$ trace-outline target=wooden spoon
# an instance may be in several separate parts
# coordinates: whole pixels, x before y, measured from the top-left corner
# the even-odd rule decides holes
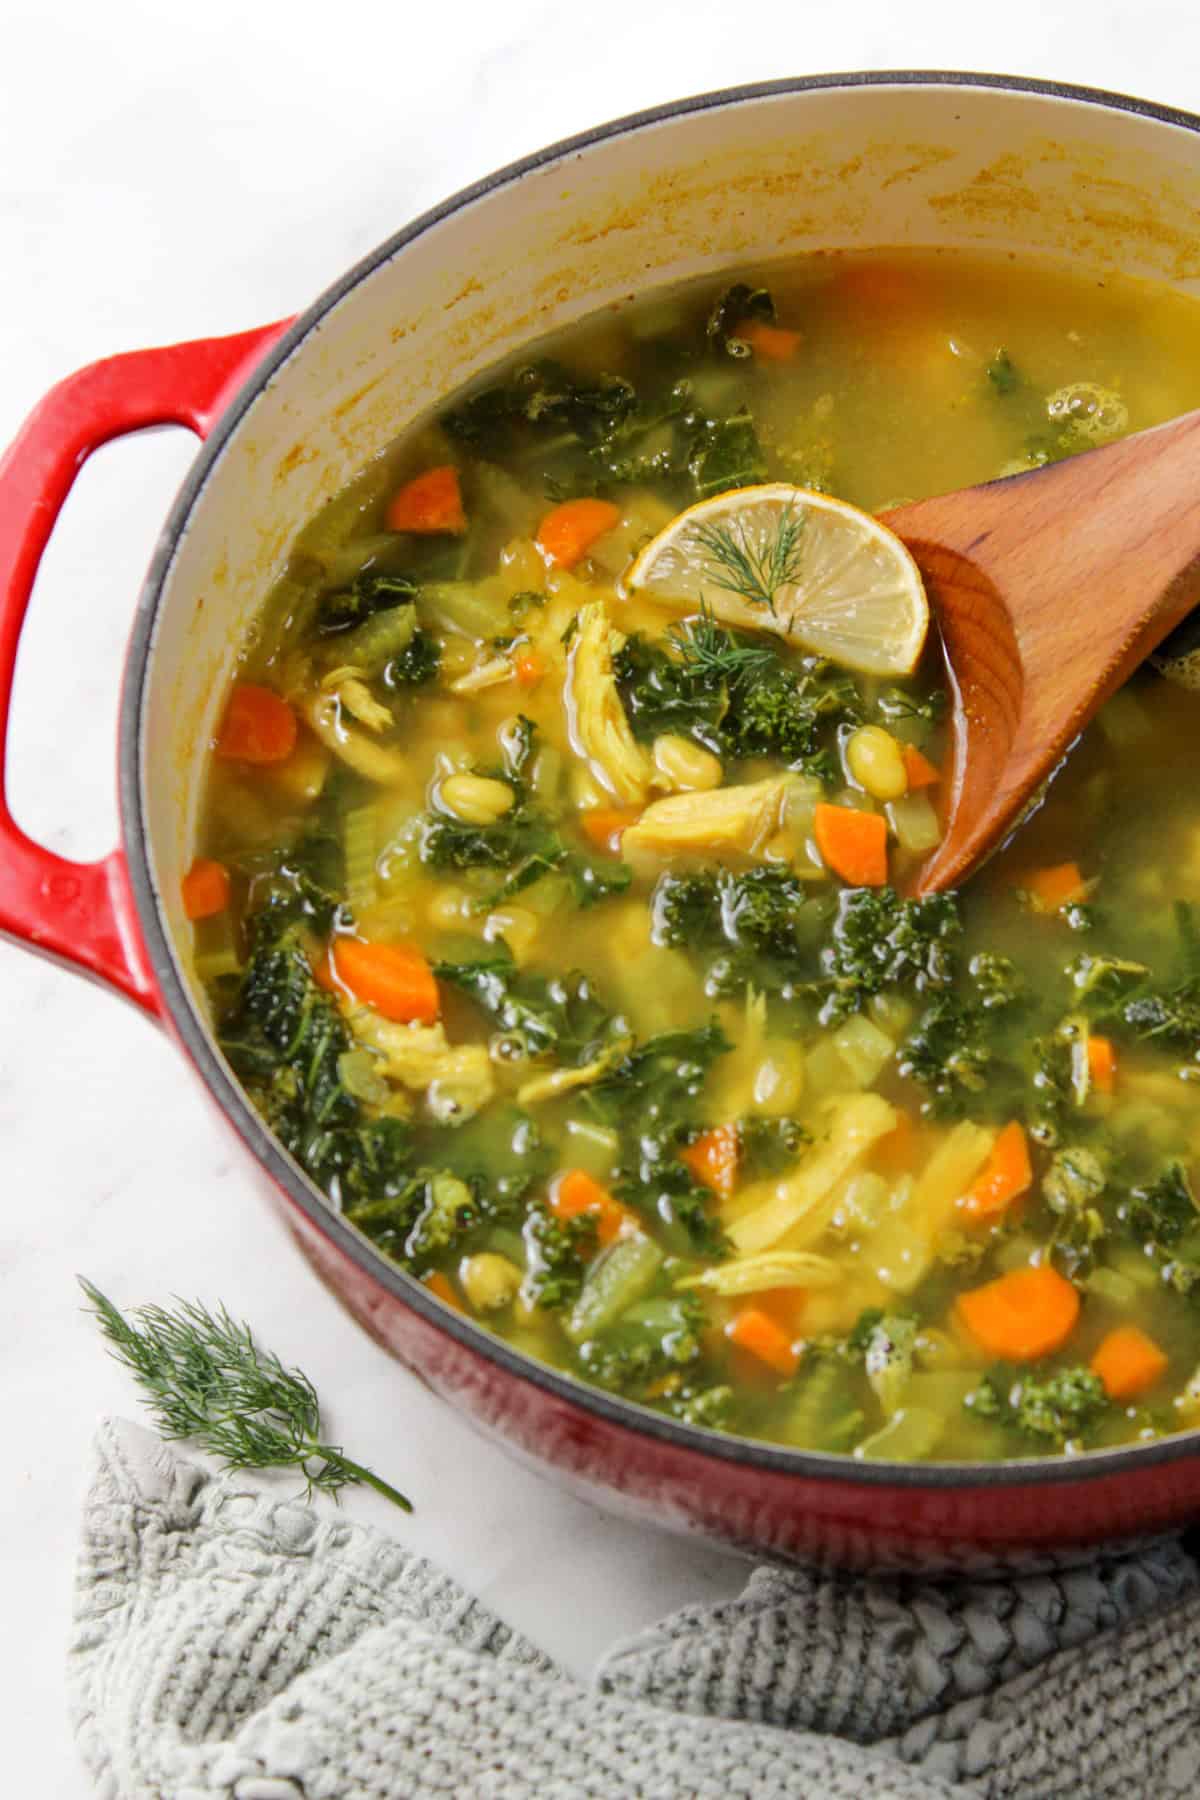
[[[944,783],[944,837],[911,884],[918,896],[956,885],[1009,833],[1096,710],[1200,600],[1200,412],[1192,412],[1159,427],[1050,466],[891,510],[881,518],[909,547],[921,571],[945,649],[952,703],[952,751]]]

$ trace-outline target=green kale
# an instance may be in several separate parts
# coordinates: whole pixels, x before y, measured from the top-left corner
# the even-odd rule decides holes
[[[864,1372],[884,1411],[890,1415],[902,1404],[903,1392],[912,1375],[914,1350],[918,1331],[918,1323],[914,1315],[882,1313],[866,1328],[861,1315],[850,1337],[856,1349],[861,1343]]]
[[[1083,953],[1066,964],[1065,972],[1079,1002],[1095,1011],[1110,1011],[1126,997],[1131,986],[1139,983],[1151,973],[1145,964],[1101,954]]]
[[[390,689],[426,684],[436,677],[441,664],[441,651],[436,639],[418,626],[405,648],[385,664],[381,673],[382,683]]]
[[[901,1073],[923,1084],[930,1092],[930,1111],[943,1117],[960,1111],[969,1097],[978,1095],[987,1085],[991,1053],[984,1032],[984,1014],[955,995],[944,994],[926,1008],[900,1047],[898,1065]]]
[[[603,442],[625,423],[637,408],[637,393],[630,383],[613,375],[601,375],[593,381],[577,380],[558,363],[547,359],[515,369],[501,381],[482,389],[442,416],[442,426],[452,438],[468,445],[478,454],[501,460],[534,441],[566,432],[586,444]]]
[[[1037,1442],[1039,1451],[1062,1450],[1068,1442],[1079,1440],[1107,1409],[1109,1403],[1103,1382],[1087,1368],[1077,1367],[1054,1370],[1042,1376],[1002,1369],[991,1372],[965,1397],[964,1408],[979,1417],[996,1421]]]
[[[791,1167],[811,1137],[797,1119],[784,1116],[773,1118],[743,1118],[738,1124],[741,1174],[744,1180],[751,1181],[783,1173]]]
[[[289,926],[302,926],[318,936],[327,935],[335,921],[350,922],[350,910],[339,894],[344,882],[344,860],[341,836],[317,817],[296,841],[265,857],[255,856],[239,859],[239,866],[250,879],[248,930],[253,945],[261,945],[280,936]]]
[[[751,288],[747,283],[737,283],[725,291],[711,308],[706,325],[706,338],[709,349],[714,355],[745,359],[752,357],[752,345],[736,335],[738,327],[751,322],[773,323],[776,315],[773,299],[766,288]]]
[[[322,596],[318,605],[315,624],[318,635],[329,636],[339,634],[364,623],[379,612],[404,604],[411,604],[418,590],[415,582],[404,576],[369,569],[357,575],[348,587]]]
[[[1167,991],[1143,990],[1125,1002],[1120,1013],[1121,1021],[1141,1039],[1178,1048],[1194,1056],[1200,1053],[1200,982],[1189,980]]]
[[[727,753],[738,758],[773,755],[792,765],[800,765],[818,752],[820,731],[835,731],[838,726],[857,723],[862,719],[862,700],[852,677],[840,674],[831,678],[813,670],[794,675],[777,661],[773,672],[762,671],[736,688],[721,726],[721,738]]]
[[[987,378],[997,395],[1008,396],[1017,390],[1022,384],[1022,376],[1006,350],[1002,348],[997,350],[986,369]]]
[[[1180,1161],[1169,1162],[1154,1180],[1132,1189],[1118,1214],[1137,1240],[1164,1255],[1173,1252],[1188,1235],[1200,1225],[1200,1215],[1186,1170]]]
[[[722,748],[718,728],[729,704],[724,684],[712,682],[707,671],[636,633],[628,637],[614,658],[614,671],[621,700],[634,735],[641,741],[650,741],[665,732],[691,736],[716,753]]]
[[[968,973],[975,989],[979,1004],[985,1012],[994,1012],[1013,1006],[1025,998],[1025,981],[1009,957],[989,952],[979,952],[969,960]]]
[[[1057,1258],[1073,1278],[1085,1272],[1092,1264],[1097,1246],[1108,1233],[1106,1218],[1097,1203],[1103,1195],[1108,1184],[1108,1169],[1102,1156],[1095,1150],[1083,1145],[1070,1145],[1056,1151],[1042,1180],[1041,1191],[1044,1204],[1055,1215],[1051,1243]]]
[[[617,1322],[581,1345],[578,1359],[587,1378],[601,1386],[636,1399],[643,1399],[645,1388],[675,1376],[677,1372],[697,1363],[701,1355],[700,1337],[704,1322],[703,1311],[692,1295],[645,1299],[627,1308]]]
[[[732,1387],[721,1383],[705,1384],[684,1378],[679,1385],[650,1402],[655,1408],[684,1423],[703,1427],[716,1431],[731,1429],[735,1411],[735,1395]]]
[[[511,956],[498,952],[471,963],[437,963],[436,977],[465,991],[493,1022],[502,1036],[495,1053],[508,1060],[521,1061],[553,1055],[562,1066],[584,1066],[605,1055],[620,1056],[630,1051],[634,1040],[624,1019],[614,1014],[599,1000],[588,978],[578,971],[551,978],[518,970]]]
[[[724,418],[702,418],[692,426],[687,466],[696,500],[703,499],[727,490],[760,484],[766,480],[768,471],[752,416],[745,408]]]
[[[651,901],[652,933],[656,942],[702,954],[718,949],[725,953],[709,962],[706,985],[710,994],[734,994],[750,983],[764,989],[777,989],[804,973],[802,962],[823,910],[809,898],[801,882],[783,869],[759,868],[738,873],[728,870],[662,876]]]
[[[476,902],[476,911],[488,912],[557,870],[562,870],[570,880],[576,904],[584,908],[625,890],[632,879],[632,869],[616,860],[599,861],[572,849],[528,797],[523,783],[509,778],[516,797],[512,809],[492,826],[474,826],[440,813],[425,814],[419,825],[420,859],[431,867],[461,869],[485,868],[508,871],[504,880]]]
[[[844,890],[829,943],[821,958],[829,988],[821,1012],[822,1023],[832,1023],[861,1010],[868,999],[887,988],[906,987],[917,993],[948,988],[954,976],[953,955],[948,947],[961,933],[961,914],[955,893],[935,895],[919,900],[901,900],[891,888]],[[979,1035],[971,1011],[958,1001],[948,1010],[932,1011],[923,1022],[923,1033],[933,1035],[928,1046],[917,1046],[914,1054],[925,1067],[931,1054],[940,1065],[951,1055],[950,1033],[962,1037]],[[945,1048],[940,1055],[934,1039]]]
[[[524,1290],[531,1302],[549,1311],[561,1311],[573,1305],[581,1291],[587,1266],[596,1251],[596,1220],[586,1213],[561,1222],[542,1206],[535,1206],[529,1213],[524,1230],[528,1267]]]

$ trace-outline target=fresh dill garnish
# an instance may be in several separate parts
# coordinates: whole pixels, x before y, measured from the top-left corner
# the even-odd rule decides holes
[[[750,604],[764,606],[774,617],[776,596],[782,587],[793,584],[799,580],[806,515],[795,513],[789,501],[768,540],[760,546],[752,546],[744,534],[736,535],[732,526],[720,524],[707,524],[694,528],[694,539],[705,553],[713,585],[743,598]]]
[[[776,668],[778,660],[773,650],[740,641],[732,632],[717,623],[709,607],[702,601],[698,615],[672,625],[666,636],[684,666],[691,671],[710,680],[714,686],[723,685],[731,690],[757,676],[765,676]]]
[[[170,1440],[191,1439],[231,1469],[296,1468],[305,1478],[309,1498],[315,1489],[337,1496],[343,1486],[365,1483],[407,1512],[411,1503],[387,1482],[345,1455],[341,1448],[322,1442],[319,1400],[308,1378],[256,1343],[248,1326],[234,1320],[222,1305],[214,1314],[198,1302],[178,1302],[174,1311],[147,1304],[126,1315],[87,1279],[79,1281],[116,1359],[127,1366],[144,1389],[146,1402],[162,1435]]]

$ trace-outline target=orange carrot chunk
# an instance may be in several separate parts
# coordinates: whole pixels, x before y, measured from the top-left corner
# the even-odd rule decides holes
[[[616,1239],[629,1215],[628,1211],[597,1181],[584,1170],[574,1169],[563,1174],[553,1186],[550,1199],[551,1209],[557,1218],[564,1221],[584,1215],[593,1215],[596,1219],[598,1241],[603,1247]]]
[[[788,362],[794,358],[802,342],[802,334],[798,331],[777,326],[761,320],[750,320],[736,327],[734,335],[750,345],[755,355],[769,361]]]
[[[988,1218],[1002,1213],[1031,1187],[1033,1177],[1025,1131],[1018,1121],[1012,1121],[999,1132],[985,1167],[958,1203],[971,1218]]]
[[[828,804],[817,804],[814,815],[814,832],[818,848],[825,864],[851,886],[884,886],[888,880],[886,820],[880,815]]]
[[[680,1153],[680,1159],[697,1181],[722,1197],[728,1197],[735,1191],[740,1153],[739,1135],[735,1125],[727,1124],[706,1130]]]
[[[355,997],[395,1022],[433,1024],[440,1014],[440,1000],[436,979],[426,958],[416,946],[405,944],[379,944],[342,936],[333,943],[333,964],[338,978]]]
[[[579,815],[579,823],[584,833],[597,848],[615,855],[620,854],[620,844],[623,833],[635,823],[641,815],[640,810],[600,807],[588,809]]]
[[[1079,1317],[1080,1299],[1073,1285],[1049,1265],[1021,1267],[959,1297],[956,1310],[960,1322],[985,1351],[999,1360],[1032,1361],[1058,1350],[1068,1339]]]
[[[1110,1398],[1117,1400],[1132,1399],[1153,1386],[1168,1369],[1168,1357],[1154,1341],[1136,1325],[1126,1325],[1114,1329],[1106,1335],[1091,1360],[1090,1368],[1101,1380]]]
[[[1095,1088],[1101,1093],[1110,1094],[1114,1091],[1117,1072],[1117,1055],[1115,1046],[1112,1040],[1104,1036],[1090,1035],[1087,1041],[1087,1056],[1090,1079]]]
[[[619,508],[611,502],[593,498],[582,498],[565,502],[552,509],[542,520],[536,536],[537,545],[548,562],[569,570],[579,561],[596,540],[612,529],[620,520]]]
[[[791,1343],[801,1335],[804,1311],[808,1296],[808,1290],[797,1286],[789,1286],[760,1291],[754,1296],[755,1308],[766,1313],[786,1334]]]
[[[458,473],[453,465],[442,465],[427,470],[401,487],[389,502],[385,515],[385,525],[388,530],[426,535],[463,533],[467,525]]]
[[[911,1115],[902,1112],[898,1114],[896,1125],[877,1142],[872,1153],[872,1163],[877,1170],[886,1175],[899,1175],[911,1172],[914,1166],[918,1147],[917,1130]]]
[[[211,859],[199,858],[194,861],[181,883],[183,907],[186,919],[195,921],[221,913],[228,905],[230,894],[230,876],[224,865]]]
[[[1015,884],[1030,894],[1039,910],[1053,912],[1068,904],[1083,898],[1086,892],[1086,885],[1077,862],[1067,862],[1029,872]]]
[[[546,665],[542,656],[534,650],[525,650],[518,654],[514,663],[515,676],[519,685],[525,688],[531,688],[537,685],[546,674]]]
[[[288,703],[270,689],[252,683],[240,682],[232,689],[217,739],[216,753],[220,758],[245,762],[254,765],[268,765],[285,761],[295,748],[298,732],[296,715]]]
[[[768,1366],[781,1376],[788,1377],[795,1373],[800,1358],[787,1331],[760,1306],[741,1308],[726,1324],[725,1333],[730,1342]]]
[[[907,744],[902,747],[902,756],[909,790],[916,790],[937,784],[941,778],[941,773],[938,767],[916,747]]]
[[[435,1271],[423,1279],[423,1285],[445,1304],[460,1312],[464,1310],[462,1302],[447,1276],[442,1271]]]

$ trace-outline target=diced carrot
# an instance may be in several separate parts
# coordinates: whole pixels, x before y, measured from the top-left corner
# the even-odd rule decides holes
[[[1048,1264],[1022,1267],[958,1297],[957,1317],[977,1343],[994,1358],[1015,1361],[1034,1361],[1059,1349],[1071,1335],[1080,1313],[1080,1298],[1074,1286]]]
[[[272,690],[253,683],[239,682],[232,689],[216,742],[216,754],[220,757],[256,765],[276,764],[285,761],[295,748],[298,734],[297,718],[291,706]]]
[[[1090,1366],[1093,1373],[1100,1377],[1110,1398],[1117,1400],[1131,1399],[1151,1388],[1167,1370],[1169,1358],[1148,1335],[1135,1325],[1126,1325],[1114,1329],[1106,1335],[1091,1360]]]
[[[911,1115],[900,1111],[895,1126],[876,1142],[872,1155],[873,1162],[880,1173],[898,1176],[912,1171],[916,1159],[917,1145],[917,1130]]]
[[[937,784],[941,778],[941,773],[938,767],[917,748],[909,743],[902,746],[902,757],[909,790],[917,790]]]
[[[808,1291],[802,1287],[788,1286],[757,1292],[754,1297],[754,1307],[764,1312],[786,1333],[791,1342],[801,1335],[804,1312],[808,1297]]]
[[[323,991],[335,996],[341,996],[345,990],[334,972],[332,946],[324,945],[310,955],[310,964],[315,982]]]
[[[818,848],[825,864],[851,886],[884,886],[888,878],[887,851],[887,823],[883,816],[851,808],[819,803],[814,811],[814,832]]]
[[[458,473],[454,465],[440,465],[424,472],[401,487],[390,500],[385,515],[385,527],[391,531],[427,535],[464,533],[467,524]]]
[[[735,1313],[724,1329],[729,1341],[786,1378],[794,1374],[799,1363],[799,1355],[787,1331],[781,1326],[761,1306],[747,1306]]]
[[[631,1215],[600,1183],[582,1169],[574,1169],[563,1174],[551,1187],[550,1208],[558,1219],[565,1220],[588,1214],[596,1217],[598,1242],[603,1246],[614,1241]]]
[[[861,319],[868,319],[875,328],[897,325],[928,316],[929,296],[926,283],[914,270],[877,259],[868,262],[847,264],[838,269],[833,289],[837,313],[848,310]]]
[[[1089,1074],[1092,1083],[1099,1092],[1110,1095],[1114,1090],[1117,1072],[1117,1052],[1112,1040],[1104,1036],[1090,1035],[1087,1041],[1087,1055]]]
[[[348,937],[338,937],[333,945],[333,963],[338,978],[357,999],[381,1012],[385,1018],[396,1022],[433,1024],[441,1011],[438,987],[431,966],[418,947],[407,944],[379,944]]]
[[[551,510],[542,520],[536,535],[536,542],[548,562],[569,570],[579,561],[596,540],[612,529],[619,521],[620,509],[611,502],[594,498],[583,498],[564,502]]]
[[[794,358],[803,340],[800,331],[780,327],[761,320],[752,320],[737,326],[733,335],[750,345],[755,355],[769,361],[786,362]]]
[[[735,1190],[740,1156],[740,1142],[737,1128],[733,1123],[707,1129],[680,1153],[680,1159],[697,1181],[722,1197],[729,1197]]]
[[[583,832],[596,847],[619,856],[621,838],[624,832],[637,822],[641,815],[640,809],[627,809],[600,807],[586,810],[580,813],[578,821]]]
[[[447,1276],[442,1271],[434,1271],[423,1279],[423,1285],[445,1304],[460,1312],[464,1310],[461,1300]]]
[[[199,858],[194,861],[181,883],[183,907],[186,919],[194,921],[213,916],[224,911],[228,905],[230,894],[230,876],[224,865],[211,859]]]
[[[546,665],[543,657],[536,650],[528,649],[518,653],[514,663],[515,676],[519,685],[525,688],[531,688],[537,685],[546,674]]]
[[[1006,1211],[1016,1199],[1029,1190],[1033,1177],[1026,1136],[1020,1122],[1013,1120],[998,1133],[984,1169],[959,1201],[960,1206],[972,1219],[990,1218]]]
[[[1086,886],[1077,862],[1066,862],[1029,872],[1017,880],[1016,885],[1031,896],[1039,910],[1051,913],[1085,896]]]

